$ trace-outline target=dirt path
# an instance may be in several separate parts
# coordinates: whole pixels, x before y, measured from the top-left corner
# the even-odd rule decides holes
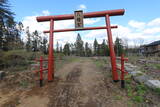
[[[114,87],[112,81],[110,77],[107,79],[107,75],[102,71],[100,71],[90,59],[85,59],[85,58],[77,62],[64,66],[60,71],[56,73],[56,77],[60,78],[56,86],[56,88],[53,84],[53,88],[49,90],[50,95],[49,98],[50,100],[48,106],[51,107],[117,107],[117,105],[120,107],[127,107],[127,100],[129,100],[125,97],[121,97],[122,96],[123,96],[119,89],[115,89],[120,87]],[[119,95],[121,98],[115,98]]]
[[[111,78],[111,74],[109,70],[101,70],[97,68],[92,59],[87,58],[83,58],[75,62],[74,62],[67,64],[60,69],[60,70],[55,73],[55,80],[54,82],[45,84],[45,86],[41,88],[37,87],[29,91],[19,95],[18,107],[118,107],[128,107],[128,103],[129,99],[128,98],[125,94],[124,90],[120,89],[120,87],[117,83],[113,83]]]

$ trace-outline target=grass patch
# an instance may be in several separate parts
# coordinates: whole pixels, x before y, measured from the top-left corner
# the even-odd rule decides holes
[[[133,101],[135,103],[143,103],[145,100],[145,95],[148,91],[148,88],[143,84],[137,84],[136,82],[136,84],[132,82],[131,76],[129,80],[128,78],[126,81],[126,88],[128,97],[132,98],[131,99],[131,101]]]
[[[147,93],[147,87],[144,85],[140,84],[136,86],[136,88],[137,94],[142,96],[145,95],[146,91]]]
[[[158,69],[160,69],[160,64],[155,64],[155,67]]]
[[[116,100],[122,100],[122,96],[118,95],[113,98]]]
[[[10,50],[12,51],[7,51],[2,53],[0,56],[1,57],[0,60],[0,69],[7,69],[8,71],[8,67],[10,69],[11,67],[13,72],[14,68],[16,69],[14,70],[22,70],[26,69],[29,64],[31,64],[31,60],[35,60],[33,59],[38,58],[42,55],[44,55],[40,52],[28,52],[24,50]]]
[[[127,104],[128,106],[126,107],[133,107],[132,104],[133,106],[133,102],[132,101],[128,101]]]
[[[145,73],[149,72],[146,70],[141,70],[141,72]]]
[[[81,60],[81,58],[80,57],[70,56],[68,57],[66,57],[66,61],[69,62],[76,62],[77,60],[77,62]]]
[[[29,84],[27,80],[23,80],[20,82],[20,86],[24,88],[26,88],[30,85]]]
[[[95,62],[96,66],[100,68],[103,67],[103,62],[101,61],[96,60]]]
[[[77,60],[77,62],[81,60],[81,58],[80,57],[70,56],[63,56],[62,59],[60,59],[56,58],[55,62],[55,66],[56,70],[59,70],[63,65],[67,63],[76,62]]]
[[[157,88],[153,91],[156,92],[159,96],[160,94],[160,88]]]
[[[131,97],[133,96],[133,90],[130,84],[126,84],[127,94],[130,98]]]
[[[132,100],[133,98],[133,101],[140,103],[144,102],[144,98],[141,96],[133,96]]]
[[[99,58],[97,59],[93,59],[95,64],[96,64],[97,67],[102,68],[103,68],[105,64],[106,66],[108,62],[106,58]]]
[[[148,66],[155,69],[160,69],[160,64],[147,64],[147,66]]]
[[[146,93],[146,89],[142,86],[141,85],[137,85],[135,89],[132,85],[131,87],[131,84],[127,84],[126,88],[127,90],[127,94],[132,100],[133,101],[139,103],[140,103],[144,102],[144,94]]]

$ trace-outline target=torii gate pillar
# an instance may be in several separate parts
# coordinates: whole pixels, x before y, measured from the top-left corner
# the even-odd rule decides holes
[[[106,15],[105,19],[106,17],[106,25],[107,29],[108,41],[109,47],[110,51],[109,49],[110,53],[110,55],[112,70],[113,79],[116,83],[118,80],[118,76],[116,62],[116,57],[114,49],[114,46],[112,38],[111,26],[110,28],[111,24],[110,26],[110,20],[109,15]]]
[[[48,81],[52,81],[54,76],[54,61],[53,63],[54,59],[54,54],[53,56],[54,52],[52,51],[54,51],[53,47],[54,43],[53,44],[54,39],[53,41],[53,36],[54,32],[53,34],[54,25],[54,21],[52,18],[50,21],[50,30],[49,43],[49,49],[48,62]]]

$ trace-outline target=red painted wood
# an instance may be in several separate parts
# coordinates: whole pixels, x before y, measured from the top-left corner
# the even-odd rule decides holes
[[[84,13],[84,18],[88,18],[99,17],[105,17],[106,13],[107,14],[110,16],[114,16],[123,15],[125,10],[123,9],[119,9],[115,10],[111,10],[103,11],[94,12]],[[61,20],[74,19],[74,14],[68,14],[64,15],[60,15],[48,16],[41,16],[37,17],[37,20],[38,22],[49,21],[52,19],[55,21],[57,20]]]
[[[87,28],[79,29],[60,29],[52,31],[54,32],[62,32],[75,31],[88,30],[93,30],[102,29],[106,29],[106,27],[85,27]],[[111,26],[111,28],[118,28],[118,26]],[[44,33],[50,33],[50,31],[44,31]]]
[[[110,52],[110,56],[112,68],[112,73],[113,79],[114,81],[118,81],[118,76],[117,69],[116,65],[117,67],[116,62],[116,58],[115,54],[113,41],[112,38],[112,34],[110,24],[110,20],[109,15],[106,15],[106,23],[107,29],[108,41]]]
[[[54,76],[54,63],[53,50],[53,30],[54,26],[53,28],[54,24],[54,20],[52,18],[50,21],[50,30],[49,43],[49,49],[48,62],[48,81],[52,81]]]

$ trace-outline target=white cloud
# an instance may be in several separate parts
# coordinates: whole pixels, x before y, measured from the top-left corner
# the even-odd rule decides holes
[[[70,28],[74,28],[74,20],[63,20],[61,21],[55,21],[55,29],[61,29]],[[91,25],[101,21],[101,19],[99,18],[95,19],[84,19],[84,25]]]
[[[148,35],[153,34],[160,33],[160,27],[154,27],[152,28],[148,28],[143,31],[144,34]]]
[[[56,29],[60,29],[71,28],[72,27],[73,29],[74,24],[74,20],[63,20],[61,21],[55,21],[55,24],[54,28]]]
[[[113,36],[115,36],[118,37],[116,36],[124,38],[125,37],[131,33],[132,31],[129,27],[121,26],[123,25],[118,25],[118,28],[116,29],[117,28],[113,29],[112,30]]]
[[[24,18],[22,22],[24,26],[25,29],[28,25],[31,32],[32,32],[36,30],[41,31],[43,31],[45,29],[49,29],[49,23],[47,22],[42,23],[38,23],[36,20],[36,16],[28,16]]]
[[[143,29],[136,30],[126,26],[126,28],[128,28],[125,30],[122,31],[122,30],[117,31],[121,33],[122,32],[127,32],[129,33],[126,33],[125,37],[120,36],[123,38],[127,38],[129,40],[129,44],[132,45],[136,45],[134,44],[139,45],[145,44],[158,40],[160,40],[160,27],[154,26],[152,28],[148,26],[143,27]],[[148,23],[142,22],[141,21],[142,25],[139,26],[144,26],[143,24],[148,25],[146,24],[150,23],[149,21]],[[128,32],[128,30],[127,29],[131,29],[130,30],[130,32]],[[129,23],[128,24],[129,26]]]
[[[99,18],[95,19],[84,19],[84,24],[88,25],[93,24],[99,22],[100,22],[101,19]]]
[[[86,34],[85,37],[88,38],[103,38],[106,39],[104,38],[107,32],[105,31],[107,30],[91,30],[93,31],[88,31],[90,32]]]
[[[87,9],[86,5],[82,4],[81,4],[78,6],[78,10],[83,10]]]
[[[151,25],[151,23],[152,21],[152,25],[155,20],[154,20],[147,23],[148,22],[141,22],[130,20],[132,21],[129,21],[127,26],[118,25],[118,28],[116,29],[112,29],[113,42],[114,40],[115,42],[116,37],[122,38],[123,39],[127,41],[130,46],[136,45],[140,45],[145,44],[158,40],[160,40],[160,26],[151,26],[153,27],[149,26],[146,26],[150,24]],[[89,31],[88,34],[85,35],[87,39],[88,38],[97,38],[101,40],[101,41],[106,38],[106,30],[98,30],[96,31]],[[155,19],[157,20],[158,19],[160,18]],[[133,27],[130,27],[131,26]]]
[[[160,18],[157,18],[148,23],[148,26],[160,26]]]
[[[50,15],[50,12],[47,10],[43,10],[42,12],[44,16]]]
[[[54,33],[54,39],[55,43],[54,43],[55,45],[57,40],[58,41],[60,45],[64,46],[64,44],[68,43],[66,42],[70,43],[74,43],[76,39],[77,35],[77,33],[75,32],[63,32],[61,33]]]
[[[127,27],[121,26],[123,25],[118,25],[118,29],[112,29],[112,37],[114,42],[116,38],[117,37],[124,38],[128,37],[128,35],[132,32],[130,31],[132,30]],[[103,39],[107,39],[108,41],[108,38],[106,30],[105,29],[103,30],[93,30],[88,32],[84,37],[88,39],[91,38],[97,38],[98,42],[101,43]]]
[[[130,22],[128,23],[131,27],[139,29],[143,29],[145,27],[145,23],[143,22],[136,21],[134,20],[130,20],[132,21],[128,21]]]

